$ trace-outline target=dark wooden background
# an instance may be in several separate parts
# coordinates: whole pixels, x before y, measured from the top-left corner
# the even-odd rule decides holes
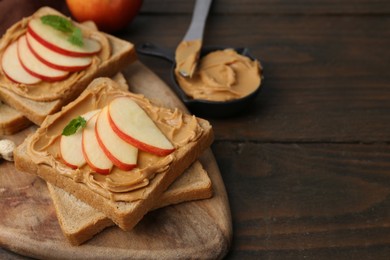
[[[263,63],[265,75],[263,89],[252,108],[240,117],[220,120],[211,119],[217,137],[212,148],[217,159],[229,197],[233,222],[233,242],[227,259],[389,259],[390,253],[390,1],[386,0],[214,0],[205,31],[204,45],[245,46]],[[135,43],[151,42],[173,50],[180,41],[189,26],[194,1],[172,0],[145,0],[141,13],[127,29],[116,35]],[[156,58],[139,56],[140,60],[170,84],[170,63]],[[67,11],[61,1],[18,1],[13,16],[18,21],[22,6],[32,9],[45,3]],[[16,255],[0,248],[0,258],[19,259]],[[12,18],[0,17],[1,30],[10,25]],[[0,10],[6,1],[1,0]]]

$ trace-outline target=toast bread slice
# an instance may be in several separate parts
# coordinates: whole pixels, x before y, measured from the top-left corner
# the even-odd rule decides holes
[[[31,122],[18,111],[4,103],[0,101],[0,135],[11,135],[20,131],[32,124]]]
[[[212,128],[208,121],[188,115],[181,115],[187,119],[195,120],[197,129],[199,129],[199,135],[194,141],[190,141],[178,147],[170,156],[173,158],[168,167],[164,168],[161,172],[155,174],[146,187],[141,188],[142,199],[129,202],[112,200],[93,191],[86,184],[77,182],[68,177],[63,174],[59,174],[58,166],[62,164],[57,160],[52,161],[53,165],[42,163],[37,163],[31,155],[26,158],[19,156],[29,150],[35,152],[32,148],[34,138],[38,138],[49,127],[58,120],[65,114],[74,112],[76,107],[86,98],[91,98],[92,93],[96,99],[107,98],[118,94],[126,96],[137,96],[128,92],[120,91],[112,80],[105,78],[100,78],[94,80],[88,88],[80,97],[63,108],[61,112],[47,117],[39,130],[24,141],[24,145],[19,146],[14,152],[16,168],[25,171],[36,174],[48,182],[65,190],[104,214],[115,222],[120,228],[127,231],[132,229],[153,206],[162,193],[185,171],[201,154],[204,150],[210,146],[213,140],[213,133]],[[168,109],[158,108],[160,110],[169,111]]]
[[[98,211],[69,193],[59,188],[48,183],[48,187],[55,207],[57,217],[62,231],[67,240],[73,245],[79,245],[90,239],[107,227],[115,225],[104,213]],[[152,210],[170,205],[188,201],[210,198],[212,195],[212,188],[211,181],[201,164],[197,161],[188,168],[162,195],[156,202]]]
[[[110,51],[110,56],[95,67],[88,70],[73,82],[71,80],[69,84],[65,83],[65,89],[55,98],[44,100],[33,99],[28,96],[21,95],[14,83],[6,79],[0,80],[0,99],[18,111],[35,124],[40,125],[47,115],[57,112],[65,105],[80,95],[82,92],[94,78],[105,76],[110,77],[114,75],[124,67],[137,59],[133,44],[115,37],[98,31],[90,26],[90,24],[85,25],[79,24],[81,28],[87,29],[95,32],[108,40]],[[0,46],[4,49],[6,44],[4,41],[5,37],[20,27],[25,28],[29,16],[18,22],[7,31],[0,42]],[[50,7],[43,7],[31,16],[41,16],[47,14],[63,15]]]

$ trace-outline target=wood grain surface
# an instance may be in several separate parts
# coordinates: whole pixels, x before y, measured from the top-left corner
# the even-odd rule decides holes
[[[214,0],[206,26],[204,40],[206,45],[247,46],[253,55],[261,60],[265,74],[263,88],[252,109],[237,118],[219,120],[211,119],[217,139],[212,148],[220,169],[230,201],[234,234],[231,249],[226,259],[390,259],[390,210],[389,206],[390,176],[390,79],[388,69],[390,65],[390,2],[386,0],[318,0],[314,1],[298,0]],[[185,33],[191,20],[193,1],[165,0],[144,0],[142,12],[127,29],[117,35],[135,43],[151,42],[174,49]],[[164,60],[140,55],[140,60],[166,82],[170,84],[170,64]],[[6,252],[6,256],[18,257]]]
[[[212,14],[247,15],[288,15],[305,14],[326,15],[365,14],[381,14],[390,12],[390,3],[385,0],[345,0],[341,1],[335,0],[316,0],[314,1],[300,0],[293,1],[289,0],[215,0],[211,8]],[[162,14],[191,14],[194,5],[194,1],[163,0],[144,0],[143,13]]]

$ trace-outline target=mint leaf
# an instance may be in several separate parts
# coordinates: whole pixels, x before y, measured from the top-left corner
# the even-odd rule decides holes
[[[41,19],[42,23],[50,26],[57,30],[58,30],[65,33],[69,35],[68,40],[70,42],[75,45],[79,46],[83,46],[83,38],[81,30],[72,24],[72,22],[68,19],[64,17],[55,15],[46,15],[41,17]]]
[[[76,28],[69,37],[68,40],[69,41],[73,44],[81,47],[82,45],[83,47],[83,42],[82,33],[80,29],[78,28]]]
[[[79,128],[84,128],[86,125],[86,121],[83,117],[79,116],[76,118],[71,120],[67,126],[63,129],[62,135],[67,136],[69,136],[75,134]]]
[[[70,20],[69,20],[64,17],[59,16],[55,15],[46,15],[41,17],[41,21],[45,24],[50,26],[60,31],[65,32],[72,32],[74,27]]]

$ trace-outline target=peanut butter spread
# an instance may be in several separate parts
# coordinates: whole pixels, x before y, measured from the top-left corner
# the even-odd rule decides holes
[[[27,153],[36,164],[42,164],[56,169],[58,173],[73,179],[74,181],[83,183],[95,192],[107,198],[117,201],[135,201],[143,198],[145,189],[139,189],[146,186],[153,180],[155,175],[166,171],[175,160],[175,156],[180,153],[182,149],[186,149],[186,144],[197,141],[204,131],[195,117],[184,114],[178,110],[172,110],[165,108],[154,106],[144,96],[121,91],[114,83],[107,85],[105,81],[103,84],[97,85],[83,93],[76,103],[71,104],[68,108],[54,115],[49,117],[33,136],[29,146],[27,148]],[[174,146],[176,151],[167,156],[161,157],[139,150],[137,167],[130,171],[123,171],[115,167],[113,169],[109,175],[103,175],[93,172],[87,164],[80,168],[75,170],[67,166],[62,162],[59,149],[60,137],[63,129],[70,120],[87,112],[102,108],[112,100],[121,96],[126,96],[130,97],[141,106],[158,127]]]
[[[178,83],[187,95],[195,99],[198,99],[214,101],[225,101],[237,99],[246,96],[250,94],[260,87],[261,81],[261,67],[259,61],[251,59],[238,53],[232,49],[224,49],[226,50],[217,51],[210,53],[202,58],[199,63],[199,65],[192,78],[184,77],[180,75],[179,70],[175,70],[176,79]]]
[[[32,85],[19,84],[12,81],[6,77],[0,64],[0,83],[4,82],[7,84],[1,84],[0,87],[6,88],[19,95],[36,101],[52,101],[61,98],[69,92],[74,84],[76,82],[84,76],[96,70],[100,64],[109,58],[111,54],[111,47],[107,38],[101,33],[97,31],[82,27],[83,37],[94,39],[100,43],[102,47],[101,51],[96,55],[93,56],[91,65],[86,69],[76,72],[71,73],[66,79],[54,82],[48,82],[42,81],[36,84]],[[34,15],[23,19],[8,29],[2,39],[0,47],[0,60],[1,60],[5,50],[11,43],[15,41],[21,36],[26,33],[28,22],[35,17]]]
[[[176,50],[175,56],[176,66],[176,71],[182,75],[183,76],[187,77],[187,76],[191,78],[193,75],[195,71],[202,43],[201,40],[194,40],[190,41],[182,41],[179,45]]]

